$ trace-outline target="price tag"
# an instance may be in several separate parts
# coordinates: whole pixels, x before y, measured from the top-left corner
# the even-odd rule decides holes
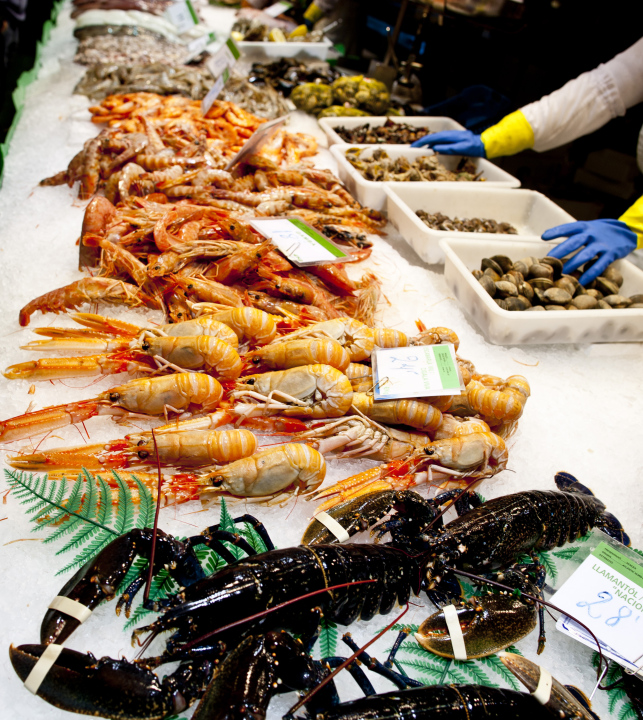
[[[166,18],[170,22],[176,27],[180,35],[199,23],[199,20],[190,0],[177,0],[166,9],[164,14]]]
[[[226,42],[207,62],[207,66],[213,76],[216,78],[220,76],[226,68],[232,68],[240,56],[240,52],[232,38],[228,38]]]
[[[215,82],[201,102],[201,113],[205,117],[228,80],[230,76],[229,69],[225,68],[222,74]]]
[[[261,145],[268,140],[277,129],[286,122],[289,116],[282,116],[282,117],[263,123],[259,127],[246,142],[238,153],[232,159],[224,169],[228,171],[237,164],[243,161],[243,158],[256,152]]]
[[[278,2],[263,10],[264,13],[272,17],[276,17],[282,14],[292,8],[292,3],[288,2]]]
[[[189,54],[185,64],[199,56],[208,45],[216,40],[216,34],[211,32],[203,35],[188,43],[187,48]]]
[[[643,565],[602,540],[590,553],[579,567],[553,596],[550,601],[586,625],[599,638],[604,653],[626,668],[635,672],[643,666]],[[557,622],[557,629],[585,644],[595,648],[596,644],[591,635],[569,617],[563,616]]]
[[[415,397],[436,396],[460,394],[464,388],[456,359],[454,346],[449,344],[383,349],[376,349],[372,359],[375,381],[374,400],[389,400]]]
[[[339,248],[327,238],[299,218],[274,218],[256,218],[250,221],[250,225],[266,238],[270,239],[289,260],[299,266],[305,266],[327,262],[340,261],[346,258],[347,254]]]

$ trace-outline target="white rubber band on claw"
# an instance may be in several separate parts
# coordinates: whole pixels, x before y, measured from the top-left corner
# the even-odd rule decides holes
[[[92,610],[76,600],[63,596],[56,596],[51,602],[48,607],[53,610],[57,610],[72,617],[82,624],[84,622],[91,616]]]
[[[63,645],[49,644],[32,669],[24,683],[26,688],[35,695],[52,667],[55,663],[63,649]]]
[[[339,542],[344,542],[350,538],[350,536],[346,530],[333,518],[327,513],[322,511],[313,517],[320,522],[336,537]]]
[[[552,677],[549,671],[540,666],[540,676],[536,689],[531,695],[542,705],[546,705],[550,699],[552,687]]]
[[[464,661],[468,660],[464,638],[458,616],[456,606],[449,604],[443,607],[444,616],[449,633],[451,641],[454,656],[455,660]]]

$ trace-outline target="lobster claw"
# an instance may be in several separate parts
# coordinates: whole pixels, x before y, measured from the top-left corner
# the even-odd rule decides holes
[[[159,720],[169,714],[181,712],[188,704],[180,692],[163,685],[154,673],[125,660],[115,660],[107,657],[97,660],[92,654],[85,654],[64,648],[39,687],[37,694],[51,704],[67,711],[123,720]],[[24,682],[47,646],[35,645],[10,646],[9,654],[14,670]]]
[[[461,627],[468,659],[483,657],[493,654],[513,644],[534,630],[537,623],[537,611],[535,606],[510,595],[490,595],[482,597],[471,597],[466,604],[461,605],[456,608],[458,620]],[[421,624],[415,636],[420,645],[427,650],[443,657],[455,658],[449,630],[445,619],[444,610],[440,610],[429,617]]]

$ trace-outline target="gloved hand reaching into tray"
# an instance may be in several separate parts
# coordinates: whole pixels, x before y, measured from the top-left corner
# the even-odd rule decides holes
[[[579,279],[580,284],[585,285],[596,279],[613,261],[624,257],[637,248],[643,246],[643,196],[618,219],[602,219],[564,224],[547,230],[541,235],[544,241],[566,236],[568,239],[549,252],[550,256],[561,259],[567,255],[578,250],[577,254],[565,263],[562,271],[568,274],[594,258],[599,257],[589,268],[585,270]]]

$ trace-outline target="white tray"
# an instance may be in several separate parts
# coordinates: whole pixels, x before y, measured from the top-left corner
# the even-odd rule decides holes
[[[428,183],[429,187],[419,183],[392,183],[386,187],[386,210],[390,220],[404,238],[426,263],[444,263],[444,254],[440,246],[441,239],[466,238],[482,242],[539,240],[543,231],[557,225],[575,221],[573,217],[541,193],[529,190],[480,187],[473,193],[469,191],[469,183]],[[432,213],[440,212],[452,218],[484,218],[512,224],[518,231],[518,235],[491,233],[470,233],[432,230],[416,214],[417,209]]]
[[[243,55],[252,60],[268,59],[275,60],[283,57],[292,58],[312,58],[326,60],[332,44],[331,40],[325,39],[320,42],[282,42],[260,41],[240,41],[235,43]]]
[[[445,265],[445,281],[468,314],[490,342],[501,345],[580,343],[606,342],[643,341],[643,309],[633,309],[526,312],[512,312],[501,310],[470,272],[475,269],[479,269],[482,258],[502,254],[516,260],[527,256],[544,257],[551,248],[551,244],[543,241],[523,242],[500,241],[481,243],[471,239],[458,238],[441,241],[446,260]],[[614,265],[623,274],[624,282],[620,292],[626,296],[643,292],[643,272],[627,260],[619,260]]]
[[[364,150],[364,157],[368,157],[375,149],[385,149],[391,159],[402,157],[414,159],[434,153],[426,148],[415,149],[407,146],[391,145],[344,145],[333,145],[330,149],[338,164],[338,174],[352,195],[363,205],[376,210],[383,210],[386,203],[386,194],[385,190],[386,186],[403,188],[420,186],[426,188],[436,185],[447,187],[465,185],[468,190],[476,191],[482,187],[496,187],[511,188],[520,186],[520,181],[484,158],[472,158],[478,172],[482,171],[486,181],[464,182],[379,182],[367,180],[344,156],[350,148],[359,148]],[[447,169],[455,169],[462,156],[440,155],[440,161]]]
[[[375,116],[367,117],[329,117],[321,118],[319,122],[327,137],[330,145],[339,144],[349,144],[335,132],[335,128],[341,126],[352,129],[368,123],[372,127],[377,127],[385,124],[387,120],[405,124],[415,127],[428,127],[431,132],[437,132],[447,130],[464,130],[465,128],[456,121],[448,117],[434,116]],[[398,144],[399,147],[409,147],[409,144]]]

